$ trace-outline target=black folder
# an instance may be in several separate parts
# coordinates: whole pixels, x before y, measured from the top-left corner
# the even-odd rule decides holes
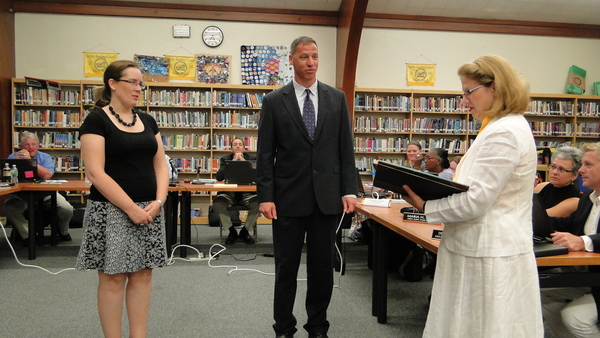
[[[407,185],[418,195],[425,200],[430,200],[439,199],[457,193],[468,191],[468,186],[455,182],[427,173],[383,161],[379,161],[376,167],[376,174],[373,183],[374,186],[392,191],[403,195],[407,195],[402,186]]]
[[[532,203],[532,215],[533,237],[533,249],[535,257],[541,257],[559,255],[568,253],[568,248],[566,247],[553,244],[551,240],[548,239],[554,231],[550,223],[549,217],[546,210],[542,204],[538,194],[534,193]]]

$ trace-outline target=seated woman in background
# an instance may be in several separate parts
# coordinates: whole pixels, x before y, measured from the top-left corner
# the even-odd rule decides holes
[[[425,164],[423,161],[423,157],[421,153],[421,144],[415,141],[410,141],[407,146],[407,156],[409,164],[408,167],[421,171],[425,171]]]
[[[562,147],[556,149],[552,157],[548,173],[550,181],[541,183],[535,186],[534,191],[539,194],[542,204],[547,210],[549,216],[558,217],[566,217],[576,210],[579,201],[580,193],[576,181],[578,177],[578,171],[581,166],[582,153],[579,149],[572,147]]]
[[[448,159],[448,153],[445,149],[439,148],[435,148],[430,150],[425,158],[425,164],[426,172],[433,174],[445,179],[451,180],[454,174],[450,167],[450,163]]]
[[[454,174],[456,171],[456,169],[462,157],[463,156],[457,155],[459,156],[454,156],[450,161],[450,168]]]

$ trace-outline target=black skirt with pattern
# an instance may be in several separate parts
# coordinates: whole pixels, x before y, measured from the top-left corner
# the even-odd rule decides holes
[[[88,270],[93,269],[100,270],[107,274],[128,273],[135,272],[147,268],[163,267],[167,265],[167,255],[165,239],[164,210],[162,210],[150,225],[144,226],[134,224],[124,211],[109,202],[88,200],[83,221],[84,231],[83,238],[76,265],[76,270]],[[153,201],[136,203],[142,208]]]

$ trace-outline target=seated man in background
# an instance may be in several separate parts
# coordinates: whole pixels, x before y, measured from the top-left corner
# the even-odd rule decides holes
[[[29,132],[23,132],[20,139],[20,150],[9,155],[8,159],[37,159],[37,164],[38,176],[46,180],[51,179],[54,173],[54,164],[51,156],[38,150],[39,148],[39,140],[36,134]],[[18,232],[20,236],[24,241],[23,244],[27,245],[29,236],[28,231],[28,222],[25,218],[24,214],[28,208],[27,200],[26,196],[21,193],[16,193],[10,195],[5,202],[4,207],[4,212],[8,220]],[[56,191],[57,197],[58,235],[62,241],[72,241],[71,237],[69,233],[69,224],[73,214],[73,207],[63,196]],[[51,196],[44,197],[44,205],[49,210],[51,202]]]
[[[219,192],[213,201],[213,208],[215,212],[219,217],[223,228],[229,229],[229,234],[226,240],[225,244],[234,244],[238,238],[242,239],[246,244],[254,244],[254,239],[249,233],[248,229],[252,229],[257,221],[259,214],[258,202],[256,193],[252,192]],[[240,161],[255,160],[256,158],[245,153],[244,148],[243,140],[237,138],[233,140],[231,147],[231,154],[224,156],[220,158],[220,167],[216,175],[216,179],[220,181],[224,180],[224,169],[228,161]],[[245,224],[238,234],[232,223],[228,208],[237,205],[243,205],[249,209]]]
[[[600,142],[584,144],[582,148],[583,152],[582,164],[579,170],[583,183],[588,189],[581,197],[576,210],[567,217],[550,217],[551,223],[556,232],[551,234],[553,243],[559,245],[567,247],[571,251],[584,251],[600,253],[600,235],[598,231],[598,216],[600,212]],[[592,287],[591,293],[587,293],[567,304],[561,312],[562,320],[569,331],[577,337],[600,337],[600,329],[598,319],[598,308],[600,304],[600,288]],[[600,266],[589,266],[589,271],[600,272]]]

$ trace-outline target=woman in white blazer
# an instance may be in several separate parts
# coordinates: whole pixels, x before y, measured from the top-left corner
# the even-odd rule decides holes
[[[493,55],[479,57],[474,63],[463,64],[458,71],[464,92],[463,103],[475,119],[483,122],[476,138],[456,169],[454,180],[469,186],[469,191],[437,200],[424,201],[407,187],[408,196],[404,196],[407,201],[426,214],[429,223],[445,223],[442,240],[440,244],[430,307],[423,337],[543,337],[543,329],[537,269],[532,247],[532,195],[537,163],[536,148],[531,131],[523,115],[529,104],[529,89],[526,80],[503,58]]]

